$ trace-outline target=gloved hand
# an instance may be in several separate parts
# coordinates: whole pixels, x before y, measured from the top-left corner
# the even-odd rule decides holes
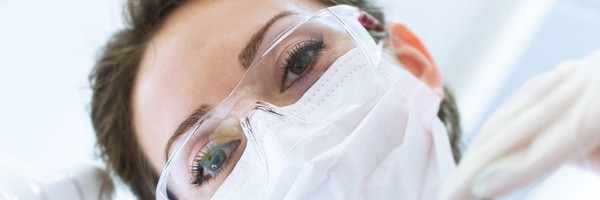
[[[500,107],[485,124],[478,136],[473,142],[466,153],[457,170],[445,184],[442,194],[442,199],[482,199],[495,198],[525,187],[537,180],[549,174],[565,163],[572,162],[580,164],[589,169],[600,166],[600,52],[581,61],[563,63],[556,69],[530,80]]]

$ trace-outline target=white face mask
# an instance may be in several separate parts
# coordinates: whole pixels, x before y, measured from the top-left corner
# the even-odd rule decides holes
[[[359,21],[364,20],[365,14],[350,6],[335,6],[301,20],[284,31],[270,44],[260,45],[263,54],[255,60],[231,95],[200,120],[194,128],[174,142],[170,157],[161,175],[157,189],[157,198],[177,197],[181,199],[194,199],[211,197],[215,199],[434,199],[441,184],[454,168],[449,142],[444,126],[437,117],[440,99],[434,91],[383,54]],[[211,181],[220,185],[207,186]],[[283,79],[273,78],[283,74]],[[279,67],[284,61],[289,64]],[[300,75],[293,74],[295,69]]]
[[[452,171],[454,166],[445,128],[436,115],[439,104],[439,97],[427,86],[406,71],[383,59],[377,71],[388,80],[384,82],[374,81],[366,58],[361,55],[360,49],[353,49],[336,61],[315,85],[296,103],[278,110],[258,111],[251,117],[250,126],[252,130],[246,149],[236,167],[214,195],[212,199],[434,199],[441,184]],[[271,112],[281,113],[285,116],[285,112],[300,113],[302,121],[315,121],[323,120],[329,123],[318,123],[302,122],[277,115]],[[354,105],[343,110],[336,110],[340,103]],[[341,93],[352,94],[358,91],[368,94],[352,95],[335,95]],[[339,98],[357,96],[351,99]],[[330,116],[324,120],[321,116]],[[319,112],[336,112],[326,114]]]

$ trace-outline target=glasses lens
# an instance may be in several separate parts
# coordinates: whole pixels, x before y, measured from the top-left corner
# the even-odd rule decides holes
[[[293,104],[302,98],[310,98],[303,95],[328,74],[336,73],[328,69],[342,56],[356,49],[374,61],[374,56],[369,55],[374,44],[372,40],[366,48],[363,41],[357,42],[356,37],[369,38],[368,34],[358,21],[357,9],[347,7],[333,7],[308,17],[297,14],[291,15],[273,25],[265,34],[264,42],[256,46],[259,54],[254,55],[254,60],[237,87],[228,97],[205,116],[190,130],[175,140],[169,152],[171,156],[161,176],[157,190],[157,196],[164,199],[174,195],[180,199],[209,198],[231,172],[244,152],[247,142],[248,128],[244,126],[244,119],[256,109],[270,110],[260,102],[265,102],[270,106],[283,107]],[[277,116],[282,114],[274,112]]]

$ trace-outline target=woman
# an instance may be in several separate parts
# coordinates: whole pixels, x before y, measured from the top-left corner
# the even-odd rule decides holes
[[[138,1],[128,1],[127,26],[113,36],[101,53],[98,61],[90,77],[93,87],[92,118],[101,154],[108,167],[124,181],[140,199],[153,199],[159,176],[166,160],[165,148],[172,143],[169,138],[175,133],[183,133],[213,107],[225,98],[235,87],[245,73],[244,63],[249,63],[242,50],[252,46],[252,41],[260,41],[261,32],[268,31],[269,27],[291,13],[311,13],[332,5],[346,4],[358,7],[383,22],[383,17],[380,11],[368,2],[359,0],[337,1],[322,0],[288,1],[265,0],[259,1],[182,1],[170,0]],[[455,105],[451,94],[444,87],[437,67],[418,38],[401,24],[387,24],[388,36],[382,38],[395,58],[405,66],[410,72],[443,98],[438,115],[447,128],[455,160],[459,158],[458,144],[460,131]],[[218,182],[208,182],[213,187],[218,187]],[[383,30],[383,25],[378,25],[377,30]]]

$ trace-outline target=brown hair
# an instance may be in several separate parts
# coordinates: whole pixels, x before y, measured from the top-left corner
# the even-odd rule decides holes
[[[128,185],[136,196],[141,199],[155,199],[155,190],[158,180],[158,176],[140,146],[137,139],[132,121],[132,91],[143,53],[148,43],[160,28],[168,16],[176,9],[186,2],[185,0],[128,0],[124,14],[126,22],[126,27],[115,33],[105,46],[101,50],[96,63],[89,77],[93,94],[91,104],[91,117],[97,140],[97,144],[101,158],[107,165],[107,169],[120,177],[122,181]],[[459,118],[455,103],[451,93],[445,88],[446,96],[442,103],[438,115],[447,127],[456,162],[460,156],[458,145],[460,134]],[[329,6],[343,4],[353,5],[362,9],[380,20],[384,21],[383,15],[379,8],[375,7],[366,0],[318,0]]]

